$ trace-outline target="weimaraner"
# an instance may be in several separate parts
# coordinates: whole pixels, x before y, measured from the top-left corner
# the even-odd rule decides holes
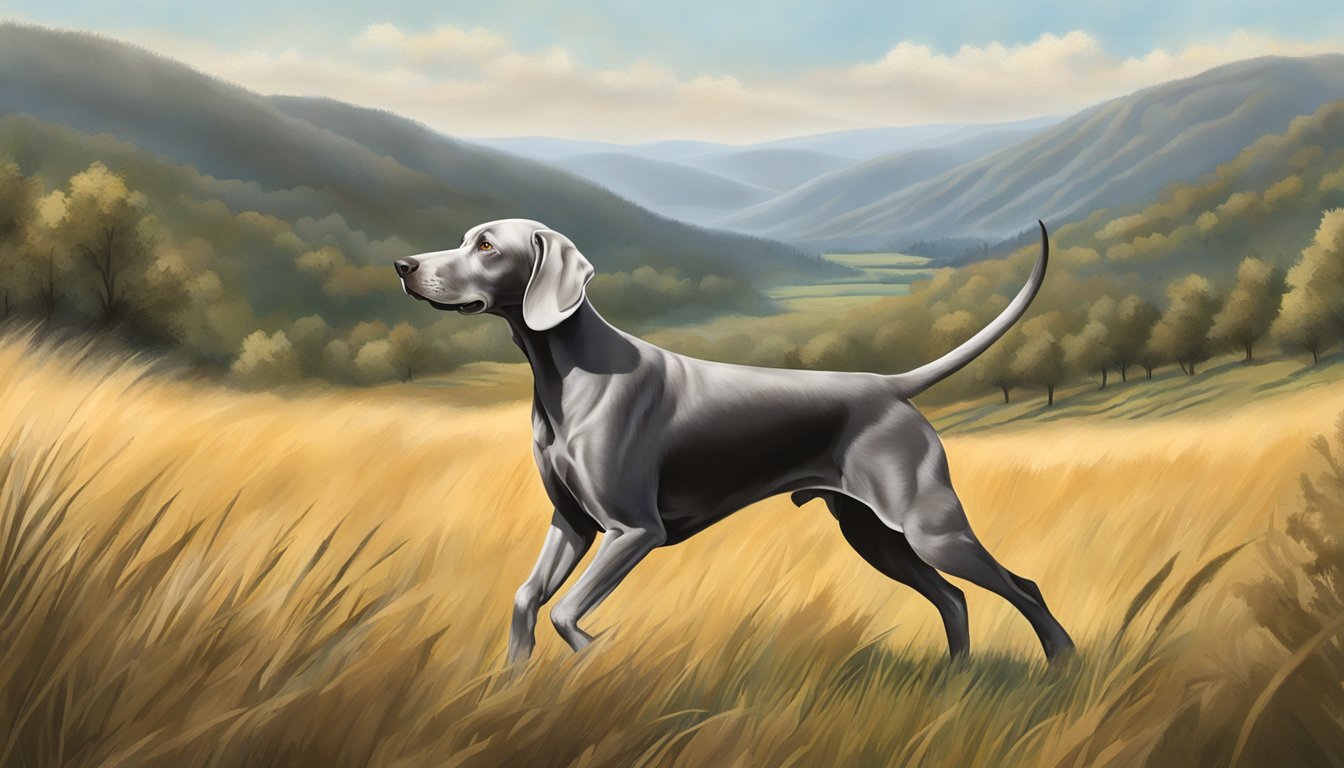
[[[1049,659],[1067,654],[1074,646],[1034,583],[1007,571],[988,553],[972,531],[951,483],[945,453],[937,433],[909,400],[979,356],[1023,315],[1044,281],[1049,239],[1041,223],[1041,252],[1027,283],[998,317],[964,343],[936,361],[897,375],[760,368],[705,361],[674,354],[607,324],[585,296],[594,268],[567,237],[532,220],[506,219],[471,228],[459,247],[396,260],[395,267],[405,293],[438,309],[503,316],[533,371],[534,456],[554,511],[536,566],[516,593],[508,651],[510,662],[524,661],[532,653],[537,610],[554,595],[601,532],[605,533],[590,566],[550,612],[555,629],[576,652],[593,638],[578,625],[652,549],[679,543],[747,505],[786,492],[798,506],[818,497],[829,507],[848,543],[878,571],[915,589],[936,606],[944,623],[950,652],[955,658],[970,648],[964,594],[938,572],[962,578],[1003,596],[1029,620]]]

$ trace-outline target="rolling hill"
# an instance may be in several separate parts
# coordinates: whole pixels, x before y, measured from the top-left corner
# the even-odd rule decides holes
[[[603,270],[630,270],[639,266],[674,267],[696,274],[716,272],[754,276],[759,281],[828,269],[797,249],[765,241],[696,229],[652,214],[586,180],[540,163],[455,140],[393,114],[317,100],[272,100],[135,47],[94,35],[7,24],[0,26],[0,115],[23,114],[86,134],[108,134],[171,163],[189,167],[215,179],[237,180],[225,202],[292,220],[338,215],[371,238],[397,237],[419,249],[438,247],[481,220],[514,216],[534,217],[571,235]]]
[[[976,125],[946,124],[860,129],[786,138],[745,145],[675,140],[630,144],[537,137],[476,139],[481,144],[542,161],[590,179],[647,208],[672,218],[734,229],[749,228],[759,215],[742,213],[758,204],[768,206],[779,195],[785,208],[808,204],[814,197],[790,198],[786,194],[831,173],[872,162],[878,157],[919,149],[930,152],[947,148],[934,170],[945,170],[1003,146],[1009,136],[1020,140],[1058,121],[1047,117],[1014,122]],[[933,174],[898,170],[894,181],[905,185]],[[851,182],[842,181],[822,189],[843,188]],[[896,187],[886,186],[881,193],[888,194]],[[768,222],[774,214],[759,214]]]
[[[717,152],[694,156],[684,160],[682,164],[771,190],[776,193],[785,192],[822,175],[848,167],[852,163],[849,159],[815,150],[814,149],[768,148],[748,148],[732,151]]]
[[[774,196],[771,190],[677,163],[609,152],[575,155],[554,163],[558,166],[599,184],[643,207],[682,221],[705,224],[723,216],[724,211],[739,210]]]
[[[721,220],[720,225],[730,229],[749,231],[772,228],[778,222],[789,222],[790,228],[799,229],[824,225],[837,217],[891,195],[894,190],[904,189],[1028,138],[1040,129],[1031,127],[986,128],[968,127],[908,149],[884,155],[836,172],[821,176],[793,190]]]
[[[793,218],[796,208],[781,206],[776,216],[754,216],[742,225],[750,231],[814,246],[837,247],[873,247],[897,245],[924,237],[967,236],[997,239],[1014,233],[1039,217],[1056,225],[1081,218],[1095,209],[1127,205],[1148,198],[1173,182],[1192,180],[1210,172],[1265,134],[1283,131],[1294,117],[1311,113],[1324,104],[1344,98],[1344,55],[1324,55],[1306,58],[1264,58],[1225,65],[1191,78],[1163,84],[1090,108],[1026,140],[875,199],[849,192],[853,206],[834,205],[829,217]],[[837,186],[832,199],[844,192]]]

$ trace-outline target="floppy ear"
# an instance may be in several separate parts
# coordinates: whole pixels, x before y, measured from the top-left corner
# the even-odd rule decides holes
[[[552,328],[573,314],[584,301],[586,284],[593,278],[594,268],[572,242],[562,234],[549,230],[539,230],[533,234],[534,260],[531,276],[524,293],[522,308],[526,325],[534,331],[543,331]]]

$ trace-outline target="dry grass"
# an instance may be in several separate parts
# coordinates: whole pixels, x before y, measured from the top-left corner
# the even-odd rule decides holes
[[[954,475],[980,536],[1007,566],[1037,581],[1082,648],[1079,661],[1047,670],[1026,623],[998,599],[969,586],[974,659],[950,668],[933,608],[868,569],[846,546],[819,504],[798,511],[782,499],[757,505],[678,548],[655,552],[587,623],[605,635],[586,653],[572,656],[544,625],[531,668],[511,680],[501,666],[512,592],[529,570],[549,513],[532,468],[525,404],[456,409],[392,392],[244,394],[153,374],[144,366],[42,347],[12,336],[0,348],[0,766],[884,765],[1181,765],[1226,763],[1254,699],[1287,654],[1251,622],[1232,588],[1262,571],[1253,543],[1299,503],[1298,475],[1313,462],[1308,439],[1344,407],[1339,388],[1318,388],[1253,405],[1226,416],[1105,424],[1082,421],[947,439]],[[1255,728],[1241,761],[1252,766],[1289,732],[1271,722]]]

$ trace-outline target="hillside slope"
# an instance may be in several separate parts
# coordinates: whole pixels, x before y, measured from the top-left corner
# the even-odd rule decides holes
[[[870,247],[897,244],[924,237],[967,236],[997,238],[1013,234],[1040,217],[1057,226],[1102,207],[1116,207],[1144,199],[1173,182],[1195,179],[1224,163],[1262,135],[1283,131],[1294,117],[1314,112],[1319,106],[1344,97],[1344,55],[1327,55],[1305,58],[1262,58],[1219,67],[1194,77],[1149,88],[1084,111],[1027,140],[876,200],[836,214],[827,220],[798,224],[788,217],[753,222],[752,231],[811,245]]]
[[[919,146],[884,155],[815,179],[787,193],[722,220],[720,225],[733,229],[748,231],[772,228],[777,222],[788,222],[791,229],[804,229],[824,225],[835,218],[889,196],[896,192],[940,175],[952,169],[1017,143],[1038,132],[1038,128],[1005,128],[996,130],[956,131],[953,136],[939,137]]]
[[[92,35],[7,24],[0,26],[0,114],[23,113],[88,134],[104,133],[212,177],[244,181],[253,190],[246,202],[265,205],[264,194],[285,192],[285,217],[322,219],[336,212],[352,225],[378,237],[396,236],[420,249],[440,247],[480,220],[513,216],[537,218],[579,240],[602,269],[625,270],[648,264],[755,275],[766,280],[779,273],[808,273],[818,264],[789,247],[699,230],[662,219],[585,180],[539,163],[459,142],[392,114],[333,104],[310,104],[302,115],[287,114],[278,104],[299,113],[300,103],[273,101],[135,47]]]
[[[557,165],[591,181],[595,182],[644,207],[675,219],[696,223],[708,223],[721,216],[724,211],[740,210],[772,196],[770,190],[705,171],[670,162],[649,159],[609,152],[578,155],[555,162]]]

